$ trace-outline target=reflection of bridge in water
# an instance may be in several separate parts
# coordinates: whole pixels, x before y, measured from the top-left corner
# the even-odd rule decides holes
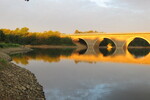
[[[81,62],[87,62],[91,63],[98,62],[108,62],[123,63],[130,63],[145,64],[150,64],[150,60],[149,62],[150,56],[150,52],[149,54],[150,49],[146,49],[146,52],[141,53],[139,50],[139,54],[135,54],[134,52],[129,52],[126,48],[124,52],[120,51],[121,50],[123,49],[118,49],[116,53],[111,55],[111,54],[109,55],[105,54],[107,55],[103,54],[105,53],[99,52],[99,54],[95,55],[85,53],[85,54],[74,53],[70,56],[66,57],[67,56],[62,56],[59,58],[64,59],[70,59],[75,60],[76,63]]]
[[[99,49],[99,53],[97,50],[98,53],[93,55],[94,54],[90,54],[86,53],[86,50],[81,51],[80,52],[78,48],[77,50],[71,49],[68,50],[64,49],[36,49],[32,51],[25,54],[16,55],[12,56],[13,61],[17,62],[15,63],[20,63],[26,65],[28,64],[30,60],[38,60],[51,63],[54,62],[58,62],[64,59],[67,60],[74,60],[76,63],[83,62],[93,63],[98,62],[105,62],[122,63],[127,63],[144,64],[150,64],[149,58],[150,60],[150,55],[149,53],[150,49],[148,48],[143,49],[145,48],[136,49],[138,48],[134,49],[132,48],[128,50],[129,49],[125,49],[123,52],[122,49],[118,49],[117,52],[113,52],[117,50],[113,50],[117,48],[111,48],[111,50],[106,48],[101,49],[103,50]]]
[[[98,48],[92,48],[82,49],[84,50],[80,49],[77,49],[77,52],[79,52],[79,54],[88,55],[96,55],[103,54],[104,56],[107,55],[105,56],[109,55],[113,56],[120,55],[124,55],[125,53],[125,48],[109,48],[111,49],[106,48],[102,48],[96,47]],[[80,52],[81,52],[81,53],[80,54]]]

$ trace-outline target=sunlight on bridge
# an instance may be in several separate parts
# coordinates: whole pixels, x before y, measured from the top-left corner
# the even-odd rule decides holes
[[[94,46],[96,42],[94,43],[93,44],[88,42],[89,40],[93,40],[102,41],[104,40],[104,38],[110,39],[111,40],[115,43],[116,47],[127,47],[129,43],[133,40],[138,37],[139,38],[141,38],[145,40],[150,44],[150,33],[126,33],[120,34],[122,33],[118,34],[120,33],[114,34],[109,33],[107,34],[101,34],[95,33],[97,34],[93,33],[94,34],[90,33],[86,33],[82,34],[77,34],[63,35],[66,36],[70,37],[74,40],[78,40],[79,38],[84,40],[88,45],[88,46],[92,45],[90,46]]]

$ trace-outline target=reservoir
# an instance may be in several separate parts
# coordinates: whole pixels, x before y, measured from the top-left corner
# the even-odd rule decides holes
[[[20,66],[29,70],[34,73],[38,81],[43,87],[45,95],[47,100],[150,100],[150,55],[149,53],[150,49],[139,48],[121,49],[112,48],[108,49],[104,48],[99,49],[96,53],[91,53],[86,50],[70,49],[38,49],[34,48],[33,51],[23,54],[18,54],[12,55],[12,62]]]

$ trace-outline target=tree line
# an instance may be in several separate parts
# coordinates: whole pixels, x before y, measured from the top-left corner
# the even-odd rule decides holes
[[[74,43],[73,43],[71,38],[67,37],[63,37],[59,36],[62,34],[60,32],[56,31],[52,31],[36,32],[29,32],[29,28],[25,27],[23,28],[16,28],[15,30],[5,29],[0,29],[0,42],[11,43],[15,43],[23,45],[43,45],[41,44],[48,45],[74,45]]]
[[[95,30],[94,32],[94,30],[84,31],[75,30],[74,34],[78,34],[91,33],[106,33],[104,32],[99,32]]]

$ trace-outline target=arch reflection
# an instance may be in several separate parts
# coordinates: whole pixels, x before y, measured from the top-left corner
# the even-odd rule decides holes
[[[87,49],[83,49],[78,52],[80,56],[81,55],[86,54],[84,53],[88,50]]]
[[[139,58],[144,57],[148,55],[150,51],[150,48],[128,48],[129,53],[135,57],[135,58]]]
[[[111,49],[107,48],[99,48],[99,50],[103,55],[104,56],[106,57],[107,56],[113,55],[116,49],[117,48],[109,48]]]

